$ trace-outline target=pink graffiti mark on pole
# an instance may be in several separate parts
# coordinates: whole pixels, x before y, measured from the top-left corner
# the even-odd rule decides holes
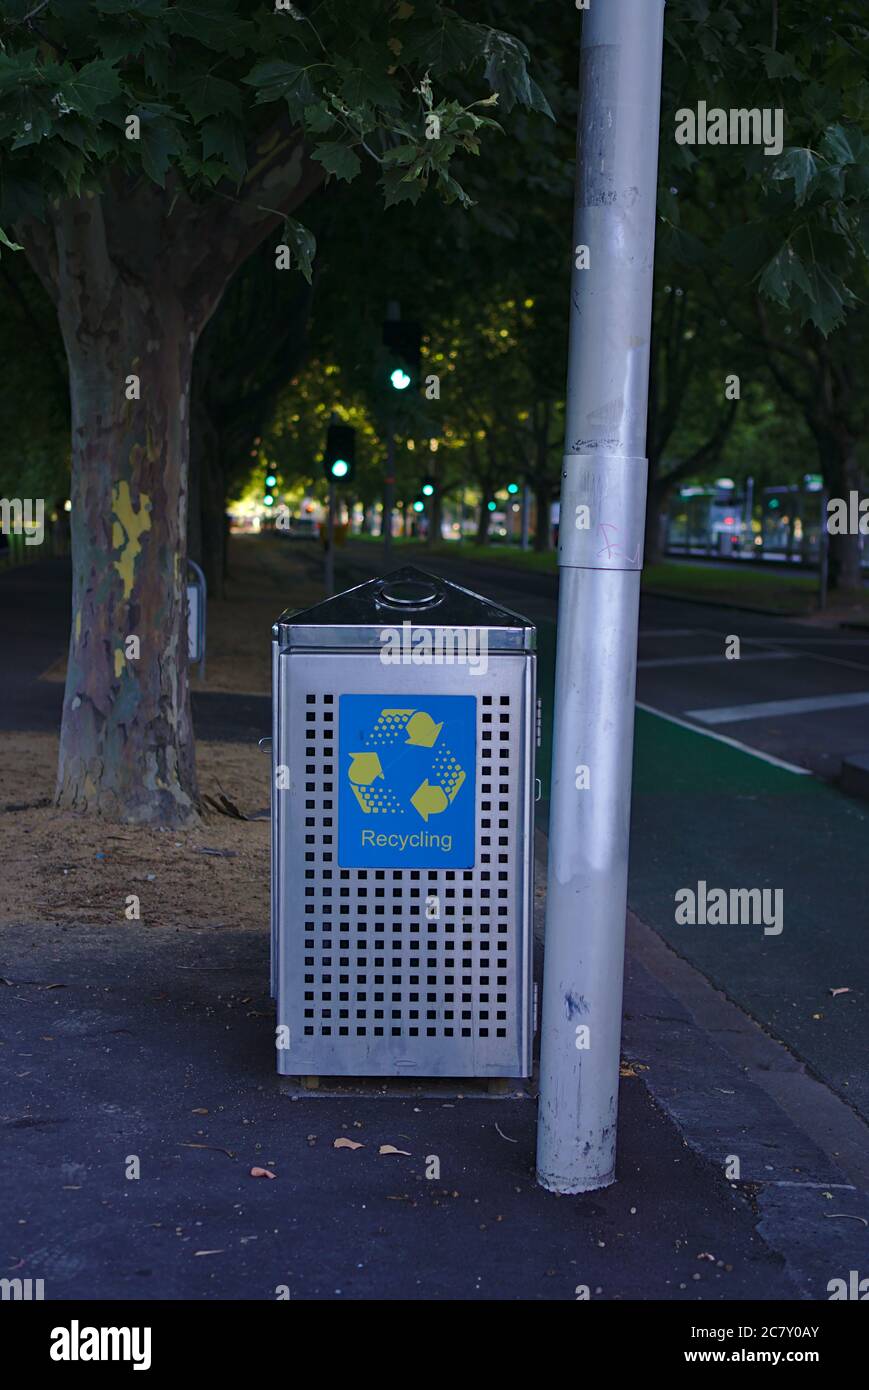
[[[639,556],[640,548],[638,543],[632,557],[618,547],[617,540],[619,533],[619,528],[611,523],[599,523],[598,529],[605,543],[597,553],[605,556],[607,560],[623,560],[630,564],[635,565],[639,563]]]

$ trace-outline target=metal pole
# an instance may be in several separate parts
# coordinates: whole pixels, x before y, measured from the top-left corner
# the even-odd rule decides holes
[[[325,563],[325,581],[326,597],[331,597],[334,593],[334,542],[336,491],[335,482],[329,482],[328,505],[327,540]]]
[[[529,548],[530,502],[530,489],[527,483],[523,485],[521,505],[521,549],[526,552]]]
[[[589,247],[589,269],[575,250],[571,303],[566,425],[559,533],[560,578],[541,1047],[537,1177],[544,1188],[572,1194],[606,1186],[614,1181],[639,595],[647,479],[646,440],[664,0],[607,0],[584,15],[581,52],[574,248]]]

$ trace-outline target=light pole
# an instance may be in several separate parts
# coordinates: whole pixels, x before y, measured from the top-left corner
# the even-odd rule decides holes
[[[614,1182],[639,593],[648,466],[645,454],[651,321],[664,0],[608,0],[593,4],[583,19],[565,444],[559,528],[560,579],[542,1021],[537,1180],[549,1190],[576,1194]]]

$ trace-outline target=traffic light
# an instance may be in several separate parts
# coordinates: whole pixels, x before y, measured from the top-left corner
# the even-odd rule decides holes
[[[431,476],[427,476],[423,481],[421,487],[422,497],[429,498],[434,496],[436,489],[435,481]]]
[[[519,491],[519,485],[513,482],[512,482],[507,485],[507,490],[508,494],[512,495],[516,495]]]
[[[497,508],[497,504],[495,500],[489,500],[487,504],[487,508],[490,512],[494,512]]]
[[[425,508],[425,504],[422,498],[418,498],[412,503],[414,513],[422,513]]]
[[[277,479],[274,474],[268,474],[265,479],[265,485],[267,489],[271,489],[276,485]]]
[[[387,351],[387,373],[389,382],[393,390],[403,391],[418,381],[419,374],[421,329],[418,323],[397,319],[384,321],[382,341]]]
[[[347,482],[352,478],[355,464],[355,429],[350,426],[331,423],[328,428],[326,446],[323,463],[325,477],[331,484],[338,481]]]

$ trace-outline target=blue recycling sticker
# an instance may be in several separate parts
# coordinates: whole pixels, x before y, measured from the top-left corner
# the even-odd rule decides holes
[[[415,868],[471,868],[475,862],[476,696],[412,696],[404,695],[340,695],[339,704],[338,862],[341,867]]]

